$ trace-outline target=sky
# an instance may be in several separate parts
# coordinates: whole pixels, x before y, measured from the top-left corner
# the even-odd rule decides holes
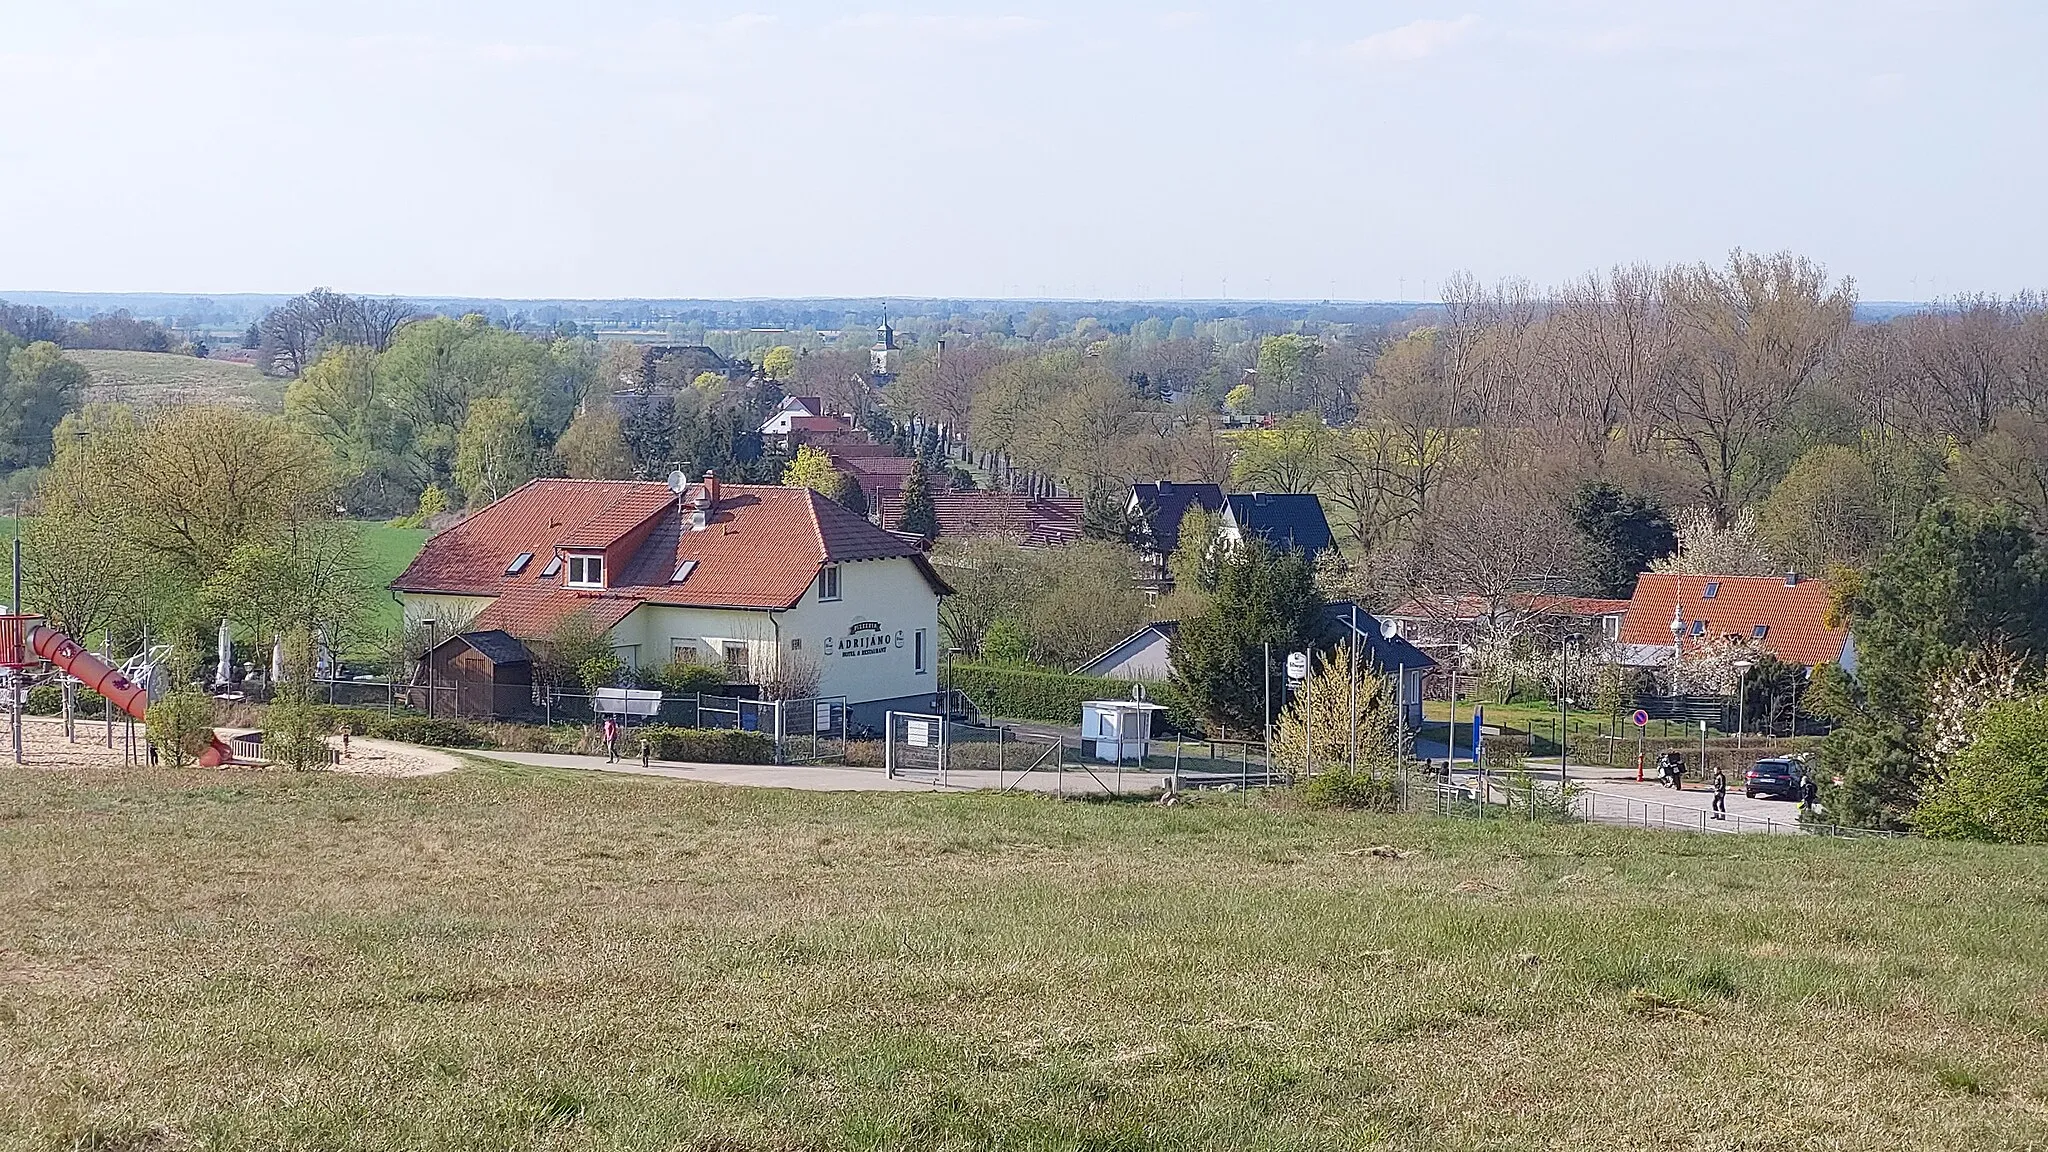
[[[933,297],[1432,299],[1453,272],[1551,285],[1624,262],[1718,261],[1736,247],[1810,255],[1874,301],[2047,287],[2048,5],[2035,0],[1694,0],[1125,2],[912,4],[493,0],[210,3],[0,0],[0,290],[295,292],[320,284],[351,292],[508,297]]]

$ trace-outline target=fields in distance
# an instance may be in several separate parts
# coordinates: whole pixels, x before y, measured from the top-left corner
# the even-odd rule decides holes
[[[160,403],[218,403],[278,413],[283,410],[284,381],[266,377],[246,364],[167,353],[100,350],[71,350],[65,354],[85,367],[92,375],[86,399],[91,402],[122,402],[142,406]]]
[[[11,891],[0,934],[0,1148],[376,1148],[1695,1149],[2030,1147],[2048,1142],[2048,853],[1964,845],[1693,835],[1303,812],[1283,797],[1214,794],[1175,808],[1024,796],[795,793],[478,766],[437,778],[384,782],[306,773],[0,771],[0,869]]]

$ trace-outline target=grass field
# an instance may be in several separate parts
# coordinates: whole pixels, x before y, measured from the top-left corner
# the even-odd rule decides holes
[[[1303,813],[1279,798],[1215,795],[1178,808],[983,795],[789,793],[479,767],[414,782],[210,773],[40,774],[0,766],[0,1070],[0,1148],[1240,1149],[1800,1149],[2040,1147],[2048,1138],[2048,854],[1918,842],[1838,842]]]
[[[75,350],[65,353],[92,373],[86,399],[97,402],[124,402],[139,405],[168,402],[206,402],[227,404],[269,411],[283,410],[284,381],[268,378],[245,364],[164,353],[100,350]]]
[[[402,610],[386,591],[386,585],[404,570],[419,553],[428,534],[424,529],[395,528],[381,522],[360,522],[368,567],[368,578],[376,590],[373,626],[379,629],[395,628],[402,623]]]

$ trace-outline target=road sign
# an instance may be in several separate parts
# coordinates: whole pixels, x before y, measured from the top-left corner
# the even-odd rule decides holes
[[[1645,728],[1649,718],[1648,713],[1644,710],[1639,708],[1633,712],[1631,719],[1635,726],[1639,728]]]

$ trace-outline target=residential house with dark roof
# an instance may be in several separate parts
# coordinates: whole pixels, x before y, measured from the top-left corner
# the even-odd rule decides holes
[[[1226,500],[1218,484],[1162,481],[1135,483],[1125,513],[1135,533],[1140,553],[1153,569],[1155,580],[1170,582],[1166,563],[1179,544],[1181,523],[1189,511],[1197,509],[1211,513],[1221,512]]]
[[[815,666],[822,696],[845,696],[856,719],[873,724],[888,707],[928,709],[936,690],[939,598],[951,592],[920,550],[809,489],[721,484],[709,473],[679,495],[662,483],[556,479],[534,480],[434,537],[390,587],[412,617],[431,616],[466,635],[496,631],[541,648],[571,615],[606,634],[615,652],[631,667],[690,661],[723,665],[731,682],[753,682],[766,670]]]
[[[1301,550],[1312,559],[1321,551],[1332,546],[1333,536],[1317,496],[1310,493],[1272,493],[1255,492],[1231,494],[1225,497],[1221,528],[1223,538],[1233,544],[1253,537],[1280,551]]]
[[[1498,596],[1468,595],[1424,595],[1413,598],[1380,615],[1381,620],[1391,623],[1399,635],[1442,659],[1456,661],[1468,654],[1475,639],[1487,633],[1503,629],[1518,635],[1534,633],[1555,636],[1574,633],[1587,642],[1618,641],[1622,622],[1630,607],[1630,601],[1536,593],[1510,593]]]
[[[1853,674],[1856,662],[1853,639],[1846,628],[1827,622],[1832,592],[1827,582],[1795,574],[1778,577],[1646,573],[1640,577],[1619,633],[1623,646],[1645,655],[1640,663],[1668,663],[1673,652],[1674,626],[1679,644],[1710,638],[1730,638],[1753,643],[1783,661],[1808,667],[1832,661]]]
[[[1329,640],[1340,643],[1351,637],[1368,667],[1376,675],[1399,678],[1407,724],[1422,724],[1423,678],[1437,663],[1431,656],[1398,635],[1394,629],[1352,601],[1327,603],[1324,618]],[[1154,621],[1125,638],[1099,656],[1075,669],[1076,674],[1149,682],[1165,681],[1172,675],[1171,648],[1180,626],[1177,621]],[[1284,654],[1276,653],[1276,676]]]

